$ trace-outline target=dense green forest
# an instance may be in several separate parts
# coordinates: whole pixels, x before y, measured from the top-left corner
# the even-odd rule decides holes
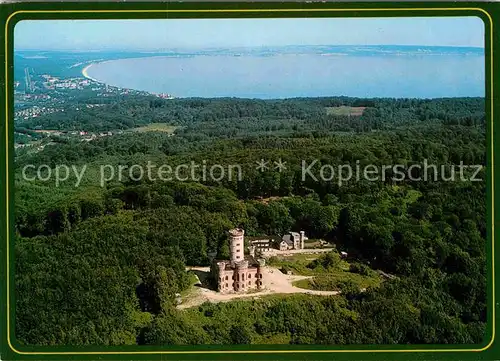
[[[486,170],[477,175],[484,181],[394,180],[389,173],[384,181],[352,180],[341,185],[334,181],[302,179],[301,162],[318,160],[318,164],[403,165],[421,164],[425,159],[436,165],[468,164],[486,165],[484,98],[464,98],[427,100],[409,99],[301,98],[281,100],[217,99],[187,99],[165,100],[143,96],[106,99],[107,105],[72,114],[53,113],[16,124],[16,128],[99,131],[120,130],[124,132],[88,142],[57,137],[42,150],[19,149],[16,154],[15,225],[16,338],[20,343],[42,345],[220,344],[271,343],[312,344],[377,344],[482,343],[486,325]],[[184,292],[193,284],[185,265],[208,265],[208,252],[227,253],[227,229],[242,226],[249,236],[276,235],[292,230],[305,230],[310,237],[325,239],[348,251],[360,267],[383,271],[396,276],[366,290],[348,289],[338,296],[269,296],[258,300],[208,304],[182,311],[175,308],[175,294]],[[102,165],[182,164],[191,162],[226,165],[241,164],[244,178],[200,181],[136,181],[126,174],[121,181],[113,179],[100,186],[99,170]],[[54,167],[62,164],[88,167],[78,188],[71,179],[55,188],[54,181],[28,181],[22,179],[23,166],[44,164]],[[261,159],[286,161],[287,169],[282,172],[255,170],[255,163]],[[132,129],[151,123],[164,123],[178,127],[173,135],[159,131],[137,132]],[[365,107],[362,116],[335,115],[327,109],[340,106]]]
[[[195,125],[204,130],[203,136],[224,138],[238,136],[259,135],[271,132],[280,134],[289,131],[300,132],[349,131],[366,131],[391,128],[396,125],[413,125],[417,123],[429,121],[450,125],[477,125],[484,124],[484,98],[454,98],[430,100],[406,99],[386,99],[382,98],[368,99],[343,97],[327,98],[298,98],[278,100],[270,100],[227,98],[210,99],[200,98],[166,100],[149,96],[117,96],[107,97],[86,97],[82,104],[105,104],[105,107],[50,114],[17,123],[16,128],[32,128],[40,127],[44,129],[102,131],[134,128],[148,123],[167,122],[172,125],[189,126]],[[329,114],[326,108],[339,106],[368,107],[361,117],[340,116]]]

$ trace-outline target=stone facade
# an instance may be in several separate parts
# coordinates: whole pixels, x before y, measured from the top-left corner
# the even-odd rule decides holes
[[[279,243],[278,248],[280,250],[295,250],[304,249],[304,242],[308,239],[305,235],[305,231],[300,231],[300,233],[294,232],[290,232],[282,237],[282,241]]]
[[[259,240],[254,240],[250,242],[249,251],[250,249],[250,255],[255,257],[256,255],[260,255],[264,254],[269,251],[272,247],[272,241],[269,239],[257,239]]]
[[[262,286],[262,277],[261,268],[263,264],[260,260],[256,260],[252,255],[248,256],[244,256],[244,230],[240,229],[233,229],[229,231],[230,253],[230,260],[215,260],[212,262],[211,271],[212,276],[216,282],[217,290],[222,293],[243,292],[254,289],[260,289]]]

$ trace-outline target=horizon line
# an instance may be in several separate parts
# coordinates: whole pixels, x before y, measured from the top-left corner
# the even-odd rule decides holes
[[[301,47],[321,47],[325,46],[336,47],[414,47],[437,48],[458,48],[479,49],[484,50],[485,46],[457,45],[436,45],[414,44],[286,44],[284,45],[269,45],[241,46],[236,45],[228,46],[193,47],[173,47],[166,49],[129,48],[108,48],[92,49],[60,48],[14,48],[14,52],[19,51],[46,51],[61,52],[65,51],[70,52],[76,52],[80,53],[89,51],[90,52],[102,52],[106,51],[127,52],[162,52],[176,50],[208,50],[231,49],[244,49],[267,48]]]

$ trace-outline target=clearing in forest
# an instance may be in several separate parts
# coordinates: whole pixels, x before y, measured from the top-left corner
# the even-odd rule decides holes
[[[367,107],[356,107],[344,106],[341,106],[337,107],[325,107],[327,115],[344,116],[361,116],[366,108]]]
[[[182,128],[179,126],[175,126],[164,123],[151,123],[142,127],[134,128],[133,131],[140,132],[164,132],[169,134],[173,134],[177,129]]]
[[[354,290],[363,291],[368,287],[378,287],[382,281],[381,276],[366,265],[352,264],[340,259],[339,255],[334,251],[322,255],[308,254],[295,254],[288,256],[277,256],[269,258],[268,263],[262,270],[263,276],[262,280],[264,288],[259,291],[253,290],[246,293],[238,293],[222,294],[212,289],[210,285],[210,267],[189,267],[190,272],[195,273],[199,280],[198,284],[182,295],[182,303],[176,307],[183,309],[199,306],[205,302],[215,303],[220,302],[228,302],[238,299],[252,299],[271,295],[304,294],[323,296],[336,295],[344,291],[348,292]]]
[[[328,291],[307,289],[294,286],[292,283],[312,277],[308,276],[292,275],[287,275],[283,273],[278,269],[274,267],[266,267],[262,270],[263,276],[263,283],[264,289],[260,291],[254,290],[244,293],[238,293],[222,294],[209,288],[206,283],[209,276],[209,267],[194,267],[190,270],[195,273],[201,281],[202,286],[194,286],[189,291],[184,293],[182,303],[176,307],[179,309],[184,309],[198,306],[206,302],[216,303],[219,302],[229,302],[238,299],[250,299],[259,298],[263,296],[282,294],[295,294],[299,293],[303,294],[318,295],[326,296],[339,294],[339,291]]]

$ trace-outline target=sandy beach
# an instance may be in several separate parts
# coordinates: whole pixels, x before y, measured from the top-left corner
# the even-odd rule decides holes
[[[84,67],[82,71],[82,74],[85,78],[95,82],[100,82],[97,79],[93,78],[88,75],[88,69],[90,69],[90,67],[94,65],[94,63],[90,63],[90,64]]]

